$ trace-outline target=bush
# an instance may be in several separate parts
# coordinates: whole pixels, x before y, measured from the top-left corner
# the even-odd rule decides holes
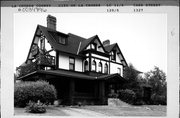
[[[126,90],[119,90],[118,92],[119,96],[119,100],[120,99],[125,102],[132,104],[133,104],[136,98],[136,95],[134,91],[129,89],[124,89]]]
[[[45,105],[43,103],[39,102],[37,103],[30,101],[27,106],[26,108],[26,112],[35,113],[45,113],[46,111]]]
[[[44,81],[38,81],[36,82],[23,82],[17,83],[15,84],[14,99],[14,105],[17,107],[25,107],[28,103],[29,101],[36,102],[39,100],[43,103],[46,104],[53,103],[54,101],[57,97],[57,93],[55,87],[53,85],[49,85],[49,83]]]
[[[167,105],[167,101],[166,96],[160,95],[156,95],[154,94],[151,96],[151,100],[152,104],[157,105]]]

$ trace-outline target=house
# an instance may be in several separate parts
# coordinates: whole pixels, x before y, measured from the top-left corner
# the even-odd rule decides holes
[[[54,85],[57,90],[58,95],[58,99],[61,99],[63,104],[73,105],[82,102],[88,104],[107,104],[108,94],[117,92],[117,89],[121,88],[121,87],[126,80],[123,77],[123,68],[127,66],[126,61],[117,43],[111,45],[109,40],[102,42],[98,36],[98,35],[93,36],[87,39],[70,33],[66,34],[56,30],[56,19],[54,16],[48,15],[47,20],[47,27],[42,26],[38,25],[35,32],[30,48],[26,61],[20,66],[16,69],[18,74],[18,79],[24,81],[28,81],[45,80]]]

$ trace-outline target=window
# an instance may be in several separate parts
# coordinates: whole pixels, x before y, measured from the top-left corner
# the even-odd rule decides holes
[[[107,62],[104,67],[104,73],[108,74],[108,67]]]
[[[92,45],[91,43],[91,49],[96,50],[97,50],[97,46],[94,42]]]
[[[120,76],[121,74],[121,68],[117,68],[117,72]]]
[[[98,67],[98,72],[102,73],[102,64],[103,63],[99,62]]]
[[[96,64],[95,60],[93,60],[92,65],[92,71],[96,71]]]
[[[59,37],[59,43],[61,44],[65,44],[66,43],[66,39],[63,37]]]
[[[84,63],[84,71],[88,71],[89,70],[88,67],[88,62],[87,59]]]
[[[41,39],[40,42],[40,49],[44,50],[45,48],[45,39]]]
[[[69,59],[69,70],[73,70],[74,72],[75,68],[75,59],[71,57]]]
[[[111,59],[114,60],[116,60],[116,52],[114,51],[112,51],[111,55]]]

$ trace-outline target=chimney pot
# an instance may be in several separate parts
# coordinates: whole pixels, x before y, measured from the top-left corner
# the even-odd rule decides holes
[[[47,17],[47,27],[52,29],[55,30],[56,30],[56,17],[49,15]]]
[[[103,46],[107,46],[110,45],[110,40],[107,40],[103,41]]]

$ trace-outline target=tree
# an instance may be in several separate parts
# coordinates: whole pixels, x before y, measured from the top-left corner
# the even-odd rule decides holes
[[[152,87],[152,92],[159,95],[165,95],[166,93],[166,85],[167,87],[166,82],[166,76],[164,72],[157,67],[155,65],[154,70],[148,71],[150,72],[145,73],[145,77],[148,81],[148,82]]]
[[[167,90],[166,75],[164,72],[157,67],[155,65],[154,69],[146,73],[145,74],[145,79],[147,79],[148,83],[148,84],[152,86],[152,96],[151,96],[155,103],[158,104],[166,104],[167,92],[166,94]]]
[[[138,76],[140,72],[136,70],[134,66],[130,63],[129,66],[124,69],[124,78],[128,80],[128,83],[126,84],[126,88],[132,89],[136,89],[137,88],[139,84],[137,83],[139,83],[138,80]]]

